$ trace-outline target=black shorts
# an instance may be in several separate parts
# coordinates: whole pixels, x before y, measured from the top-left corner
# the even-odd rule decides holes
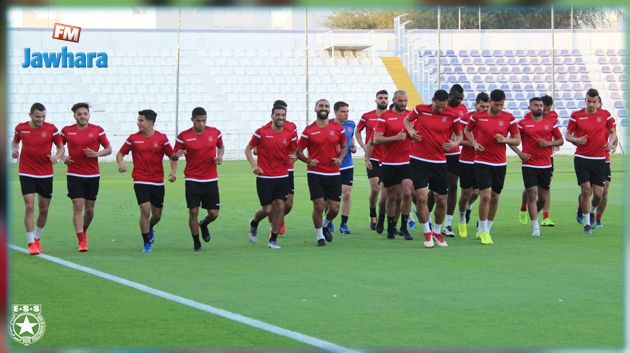
[[[432,163],[411,158],[411,161],[414,189],[419,189],[427,187],[434,192],[441,195],[445,195],[448,191],[447,178],[447,163]]]
[[[370,159],[372,167],[372,169],[368,169],[366,166],[366,170],[368,179],[377,178],[379,178],[379,182],[383,181],[382,180],[382,166],[381,166],[379,161],[374,160]]]
[[[551,181],[552,169],[551,167],[547,168],[535,168],[523,166],[522,169],[522,176],[525,188],[528,188],[536,186],[549,191]]]
[[[473,188],[477,189],[477,184],[476,180],[474,163],[464,163],[460,161],[459,171],[460,171],[459,177],[460,181],[460,186],[462,189]]]
[[[341,179],[340,175],[323,175],[311,173],[307,173],[307,178],[311,200],[322,198],[333,201],[339,202],[341,199]]]
[[[187,180],[185,182],[185,192],[187,208],[191,209],[201,207],[204,209],[220,209],[220,202],[218,185],[218,181],[204,182],[199,182]]]
[[[48,199],[52,199],[53,185],[53,177],[38,178],[34,177],[19,175],[20,182],[22,195],[33,194],[37,193],[44,198]]]
[[[491,187],[495,193],[500,194],[504,186],[504,182],[506,173],[506,166],[496,166],[488,165],[481,163],[475,163],[475,173],[477,185],[479,190],[482,190]]]
[[[150,202],[153,207],[159,208],[163,208],[165,190],[164,185],[154,185],[146,184],[134,183],[134,189],[138,205]]]
[[[603,186],[605,181],[608,174],[606,168],[606,164],[604,159],[590,159],[578,157],[574,157],[574,164],[575,172],[577,177],[578,185],[580,185],[586,182],[590,182],[592,185]]]
[[[288,177],[289,189],[288,194],[294,195],[294,171],[292,170],[288,172],[289,176]]]
[[[612,181],[611,172],[610,162],[607,162],[605,163],[606,167],[606,175],[607,175],[605,179],[606,181],[610,182]]]
[[[353,168],[349,168],[340,171],[341,175],[341,181],[342,185],[353,186]]]
[[[388,187],[396,185],[401,183],[404,179],[412,179],[412,175],[411,171],[410,164],[405,164],[401,165],[381,165],[381,173],[383,185],[384,187]]]
[[[261,206],[266,206],[272,204],[273,201],[279,199],[285,201],[287,200],[289,191],[289,177],[273,178],[265,178],[257,177],[256,182],[257,192],[258,196]]]
[[[448,172],[459,176],[460,174],[460,169],[459,160],[460,154],[455,154],[457,155],[446,155],[447,163],[446,162],[447,170]]]
[[[92,201],[96,200],[98,194],[99,188],[100,177],[80,177],[71,175],[67,175],[67,186],[68,192],[67,196],[71,199],[81,198]]]

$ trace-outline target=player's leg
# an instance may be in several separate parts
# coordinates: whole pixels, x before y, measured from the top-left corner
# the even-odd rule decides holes
[[[332,176],[326,176],[321,179],[323,184],[324,190],[325,207],[326,211],[322,226],[324,227],[323,231],[326,241],[330,242],[333,240],[332,233],[329,226],[339,213],[342,190],[341,175],[336,175]]]
[[[411,207],[413,190],[413,183],[410,177],[410,174],[407,174],[401,183],[401,204],[400,202],[401,222],[400,233],[404,238],[406,240],[413,240],[413,238],[409,232],[407,227],[411,211]],[[409,170],[408,166],[404,167]]]
[[[34,222],[35,202],[35,193],[23,195],[24,202],[25,206],[24,217],[24,223],[26,231],[26,237],[28,246],[29,254],[33,255],[37,255],[41,252],[35,242],[35,226]]]
[[[528,207],[527,208],[528,202],[528,192],[526,187],[522,192],[521,203],[519,214],[519,223],[524,225],[528,223],[527,221],[527,217]]]
[[[535,185],[525,189],[527,197],[527,208],[529,215],[529,217],[532,223],[532,236],[540,236],[540,225],[538,219],[538,187]]]
[[[579,203],[582,214],[582,223],[584,226],[584,232],[590,235],[591,231],[590,217],[591,207],[590,197],[592,193],[592,190],[590,181],[588,181],[580,184],[580,188]]]
[[[341,221],[339,229],[341,234],[351,234],[351,230],[349,228],[347,224],[351,207],[351,203],[352,185],[342,184],[342,210]]]
[[[84,244],[85,234],[83,230],[84,228],[84,220],[85,198],[71,198],[72,206],[72,211],[73,215],[72,219],[78,243],[78,247],[80,252],[86,250],[82,250]]]
[[[466,213],[468,209],[468,205],[473,193],[473,187],[462,187],[460,197],[458,204],[459,217],[458,222],[458,233],[460,237],[467,237],[467,230]]]
[[[384,227],[386,219],[387,208],[388,192],[386,187],[384,187],[382,180],[379,184],[380,190],[379,192],[380,196],[378,204],[378,215],[376,227],[376,231],[379,235],[384,231]]]
[[[205,217],[199,222],[203,240],[207,243],[210,239],[210,233],[208,229],[208,225],[218,219],[220,207],[220,195],[218,185],[218,181],[212,181],[214,182],[203,183],[202,187],[203,187],[201,194],[201,207],[207,210]]]
[[[401,189],[401,184],[397,183],[395,184],[387,186],[387,193],[388,197],[387,202],[387,239],[394,239],[396,232],[396,214],[400,206],[399,199],[400,199]]]
[[[442,233],[450,238],[456,236],[452,229],[452,221],[456,206],[457,206],[457,195],[459,172],[458,167],[459,165],[458,156],[451,156],[456,158],[452,158],[453,161],[449,163],[447,161],[447,184],[448,188],[447,201],[446,216],[444,226]]]
[[[201,251],[201,245],[199,231],[199,222],[198,218],[199,214],[199,207],[193,207],[188,209],[188,223],[190,231],[193,241],[193,251]]]
[[[277,244],[277,240],[279,233],[280,229],[284,221],[285,205],[285,199],[283,195],[283,198],[277,198],[272,201],[271,208],[271,220],[272,218],[271,230],[268,244],[268,248],[274,249],[278,249],[281,247]]]
[[[597,210],[596,217],[596,227],[598,228],[603,227],[603,224],[601,220],[607,205],[608,197],[608,192],[610,183],[611,182],[607,180],[605,183],[601,201],[600,202]]]
[[[434,211],[433,210],[434,216],[433,237],[439,246],[444,247],[448,246],[443,237],[444,232],[442,232],[447,211],[448,197],[448,176],[447,165],[443,164],[430,164],[429,188],[433,191],[433,197],[435,202]]]

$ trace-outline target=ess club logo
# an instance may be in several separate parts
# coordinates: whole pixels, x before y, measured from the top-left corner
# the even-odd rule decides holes
[[[108,68],[108,57],[106,52],[69,52],[67,46],[63,46],[60,52],[31,52],[31,48],[24,48],[24,61],[21,66],[24,68],[60,68],[76,68]],[[55,23],[53,29],[52,39],[78,43],[81,35],[81,27]]]
[[[9,332],[13,340],[26,346],[33,344],[40,340],[43,336],[46,330],[46,323],[42,315],[42,304],[18,304],[13,306],[12,315],[9,322]]]

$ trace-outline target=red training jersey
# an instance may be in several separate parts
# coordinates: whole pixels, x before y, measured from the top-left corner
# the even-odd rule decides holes
[[[493,116],[486,112],[477,113],[471,117],[468,123],[468,129],[472,131],[477,143],[484,147],[485,151],[477,152],[475,156],[475,163],[478,163],[495,166],[503,166],[507,164],[506,155],[506,144],[497,142],[494,134],[499,134],[505,137],[509,135],[514,136],[519,135],[517,123],[512,114],[504,111],[502,111],[499,115]]]
[[[58,130],[55,125],[45,122],[38,128],[32,128],[28,122],[17,124],[14,134],[13,142],[17,143],[22,142],[22,146],[19,157],[19,175],[40,178],[53,177],[53,170],[52,163],[49,158],[52,153],[52,143],[60,147],[63,143]]]
[[[522,119],[517,123],[522,139],[523,152],[530,155],[527,161],[522,161],[522,166],[536,168],[551,168],[551,164],[552,147],[539,147],[537,143],[538,140],[551,141],[554,139],[561,139],[562,135],[557,124],[553,123],[552,119],[544,117],[537,121],[532,118],[526,118]]]
[[[256,176],[262,178],[279,178],[288,176],[288,171],[291,165],[289,155],[295,152],[297,148],[297,135],[292,127],[285,124],[284,128],[280,132],[276,131],[268,124],[255,131],[249,143],[252,148],[257,147],[257,164],[262,171],[262,175]]]
[[[475,155],[475,151],[473,147],[467,146],[462,146],[459,161],[463,163],[470,164],[474,164]],[[460,121],[462,127],[462,131],[466,126],[470,118],[477,112],[475,111],[471,111],[466,114]],[[462,141],[468,141],[465,135]]]
[[[285,120],[284,127],[294,132],[296,132],[295,133],[297,137],[297,125],[291,121]],[[288,171],[294,171],[294,163],[291,163],[289,160],[289,167]],[[264,126],[267,127],[271,127],[272,123],[271,121]]]
[[[186,166],[184,170],[185,180],[199,182],[209,182],[218,180],[218,174],[215,159],[217,155],[217,147],[222,148],[223,144],[221,132],[214,127],[206,126],[202,133],[196,133],[192,127],[182,132],[177,136],[173,152],[181,150],[186,150]]]
[[[434,112],[431,104],[421,104],[415,106],[414,110],[407,118],[412,124],[416,133],[422,137],[421,141],[412,141],[411,158],[427,162],[436,163],[446,163],[446,154],[442,144],[450,140],[453,133],[462,131],[462,127],[458,112],[448,107],[441,113]]]
[[[83,129],[79,129],[76,124],[72,124],[61,129],[61,136],[64,144],[68,145],[68,158],[74,162],[68,165],[67,175],[82,177],[96,177],[100,176],[100,171],[98,162],[98,158],[90,158],[85,156],[84,150],[88,148],[98,153],[100,145],[105,148],[110,145],[105,132],[103,128],[97,125],[89,124]]]
[[[357,123],[356,132],[361,132],[365,127],[366,131],[365,142],[366,146],[373,138],[374,130],[378,124],[378,120],[380,117],[375,110],[362,114],[358,125]],[[372,152],[370,156],[370,160],[380,161],[382,153],[382,145],[373,145]]]
[[[338,157],[340,150],[340,145],[345,145],[347,140],[342,126],[330,120],[325,127],[320,127],[316,121],[306,127],[302,133],[298,143],[298,148],[307,149],[309,159],[315,159],[319,162],[315,167],[307,166],[307,173],[311,173],[323,175],[340,175],[339,165],[334,165],[332,159]]]
[[[140,131],[129,136],[119,151],[123,156],[131,152],[133,160],[133,168],[132,177],[135,183],[139,184],[158,185],[163,185],[164,176],[163,165],[163,156],[171,157],[173,151],[167,136],[158,131],[154,131],[153,135],[149,137],[144,136]]]
[[[392,110],[386,110],[381,116],[375,129],[375,132],[380,132],[386,137],[394,136],[404,131],[406,136],[405,140],[399,141],[395,141],[385,144],[380,144],[377,146],[382,146],[381,164],[386,165],[402,165],[409,164],[409,157],[411,149],[411,141],[408,137],[404,127],[403,120],[412,112],[408,110],[404,110],[400,114]]]
[[[468,112],[468,110],[465,105],[461,104],[457,105],[459,106],[453,107],[448,107],[456,111],[457,115],[460,120],[460,121],[465,117]],[[459,145],[452,149],[453,150],[446,151],[445,155],[459,155],[460,153],[460,147]]]
[[[605,159],[605,148],[607,144],[609,136],[609,130],[615,127],[615,120],[607,110],[597,109],[593,114],[589,114],[585,109],[583,109],[572,113],[568,123],[567,131],[577,137],[587,136],[587,142],[583,145],[576,146],[575,156],[590,159]]]

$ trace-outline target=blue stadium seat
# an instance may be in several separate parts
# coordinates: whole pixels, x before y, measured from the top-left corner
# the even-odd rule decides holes
[[[616,80],[614,75],[612,74],[607,74],[606,77],[606,81],[609,82],[615,82]]]
[[[558,100],[554,102],[554,105],[555,109],[564,109],[565,106],[564,101],[560,100]]]
[[[515,101],[509,101],[507,105],[507,109],[512,111],[516,109],[517,109],[517,105]]]
[[[527,92],[534,92],[534,88],[532,84],[528,83],[523,86],[523,90]]]
[[[516,65],[517,63],[517,62],[516,58],[512,57],[509,57],[507,60],[506,65]]]
[[[583,74],[587,74],[588,72],[587,68],[585,67],[587,66],[581,65],[578,69],[578,73]]]
[[[624,106],[623,101],[619,101],[619,100],[614,102],[613,107],[616,109],[624,109]]]
[[[455,52],[451,49],[447,49],[445,55],[448,57],[455,57]]]
[[[521,83],[528,83],[532,82],[531,77],[530,75],[522,75],[521,78]]]
[[[571,100],[567,102],[566,108],[573,111],[578,109],[578,105],[577,105],[575,100]]]
[[[486,75],[484,79],[484,82],[489,83],[494,83],[496,82],[496,78],[495,75]]]
[[[538,55],[536,51],[537,50],[527,50],[526,52],[526,56],[531,57],[537,56]]]
[[[496,61],[495,62],[496,65],[506,65],[506,62],[505,58],[501,57],[497,57]]]
[[[519,57],[518,62],[516,62],[520,65],[525,65],[529,64],[529,60],[525,57]]]
[[[471,50],[470,52],[470,56],[473,57],[479,57],[480,55],[479,51],[477,50]]]
[[[627,117],[626,110],[624,109],[622,109],[617,112],[617,116],[620,118],[625,118]]]
[[[567,92],[563,92],[562,94],[557,94],[562,100],[569,101],[573,99],[573,95],[571,93]]]
[[[499,74],[499,67],[497,66],[490,66],[488,72],[489,73],[494,75]]]
[[[582,65],[586,64],[585,63],[582,57],[580,56],[581,57],[576,57],[575,60],[575,64]]]
[[[573,74],[571,74],[570,76],[569,74],[568,81],[571,82],[580,82],[577,75]]]
[[[613,72],[619,74],[623,73],[624,71],[622,66],[620,65],[618,65],[613,67]]]
[[[567,127],[569,122],[569,119],[565,118],[564,118],[559,122],[561,127]]]
[[[471,91],[472,87],[471,89],[471,84],[467,82],[466,82],[462,85],[464,89],[464,90],[468,92],[469,91]]]
[[[515,55],[519,57],[523,57],[527,55],[526,54],[525,50],[516,50],[515,53]]]
[[[609,64],[613,65],[617,65],[620,64],[620,60],[616,57],[610,57],[609,62]]]
[[[511,50],[508,50],[504,51],[504,56],[511,57],[515,56],[514,55],[514,52]]]
[[[461,63],[463,65],[472,65],[473,63],[473,59],[470,57],[463,57]]]
[[[536,86],[536,91],[541,92],[545,92],[549,89],[548,88],[547,84],[542,83],[538,83]],[[535,82],[540,82],[540,80],[535,80]]]
[[[521,101],[519,104],[519,108],[524,110],[528,108],[529,104],[527,101]]]
[[[481,55],[483,57],[492,57],[493,55],[491,51],[489,50],[482,50]]]
[[[474,75],[472,81],[472,82],[477,83],[481,83],[484,81],[482,80],[480,75]]]
[[[510,69],[510,73],[515,74],[521,74],[522,70],[520,66],[512,66]]]
[[[462,67],[458,65],[459,66],[455,66],[453,72],[456,74],[464,74],[463,68]]]
[[[524,96],[522,92],[521,94],[522,88],[523,87],[519,84],[512,84],[512,91],[517,92],[515,95],[516,98],[514,99],[524,99]]]
[[[523,67],[522,73],[525,74],[532,74],[533,72],[532,67],[530,66],[527,66]]]
[[[503,51],[499,50],[494,50],[490,53],[492,53],[492,56],[496,57],[500,57],[504,56]]]
[[[606,51],[606,55],[609,56],[614,56],[616,55],[616,51],[613,49],[609,49]]]
[[[480,57],[475,57],[473,60],[473,64],[476,65],[483,65],[484,63],[484,59]]]
[[[460,57],[468,57],[468,55],[469,55],[467,50],[459,50],[457,55]]]
[[[542,66],[535,66],[534,71],[535,74],[543,74],[544,72],[544,67]]]
[[[488,91],[492,91],[493,90],[498,89],[498,88],[497,84],[493,83],[489,83],[491,84],[487,84],[486,86],[488,90]]]
[[[619,89],[619,88],[616,82],[611,82],[613,83],[609,83],[608,88],[609,90],[614,91]]]
[[[545,65],[551,65],[551,59],[548,57],[542,57],[540,61],[540,64]]]
[[[579,90],[581,91],[575,91],[573,95],[573,99],[577,100],[581,100],[584,99],[585,95],[584,90]]]
[[[499,88],[505,92],[508,92],[509,91],[511,86],[509,84],[503,83],[502,83]]]
[[[519,83],[520,81],[519,76],[515,75],[510,75],[509,78],[509,82],[512,83]]]
[[[595,51],[595,55],[597,56],[601,56],[605,55],[604,51],[602,50],[604,49],[598,49]]]
[[[574,74],[578,72],[578,66],[572,65],[571,66],[567,66],[567,72],[571,74]]]
[[[479,67],[477,71],[479,72],[477,73],[483,74],[487,74],[489,70],[488,71],[488,67],[484,66],[480,66],[482,67]]]
[[[466,69],[466,74],[471,75],[471,74],[475,74],[476,72],[476,67],[474,66],[468,66]]]

